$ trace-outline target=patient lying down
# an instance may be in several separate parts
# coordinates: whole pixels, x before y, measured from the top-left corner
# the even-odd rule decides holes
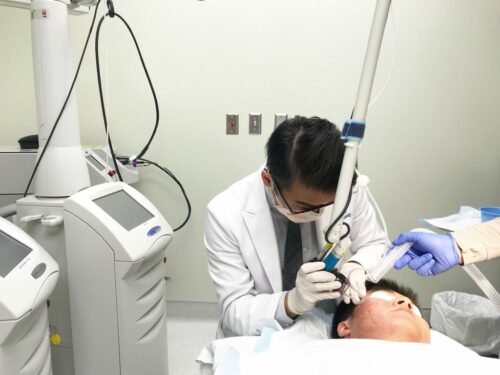
[[[367,295],[363,303],[359,305],[340,303],[334,315],[332,325],[332,338],[351,338],[374,339],[403,342],[430,343],[430,329],[427,323],[422,317],[418,307],[416,294],[412,289],[402,286],[391,280],[383,279],[377,284],[367,282]]]
[[[383,280],[376,285],[368,283],[367,288],[369,292],[364,302],[357,306],[341,303],[336,312],[331,329],[334,338],[347,338],[343,340],[329,338],[329,326],[332,321],[331,316],[318,308],[307,313],[298,318],[294,325],[287,329],[282,329],[277,322],[268,322],[263,325],[261,336],[232,337],[214,341],[204,349],[198,358],[204,373],[223,375],[285,374],[290,375],[323,375],[332,373],[339,374],[344,372],[359,374],[382,373],[386,375],[419,374],[432,363],[432,373],[455,373],[459,374],[477,372],[484,374],[500,374],[500,361],[481,357],[471,350],[436,331],[430,331],[426,322],[421,318],[415,294],[409,289],[401,287],[389,280]],[[443,358],[460,358],[459,361],[443,361]],[[415,363],[415,358],[421,359],[423,367]],[[386,359],[390,352],[390,360]]]

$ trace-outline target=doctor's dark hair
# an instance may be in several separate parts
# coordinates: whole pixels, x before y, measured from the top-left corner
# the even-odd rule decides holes
[[[296,116],[283,122],[273,131],[266,145],[267,159],[267,167],[272,177],[282,189],[286,190],[290,189],[295,181],[299,181],[307,187],[326,192],[331,192],[336,190],[339,179],[345,148],[344,141],[340,139],[340,132],[336,126],[328,120],[317,117],[308,118],[300,116]],[[356,180],[356,174],[354,174],[353,185]]]
[[[410,288],[397,283],[398,282],[388,279],[381,279],[378,283],[366,282],[366,287],[367,291],[374,291],[378,290],[393,291],[410,299],[414,305],[420,308],[418,302],[418,297],[415,291]],[[338,334],[337,329],[338,325],[352,316],[357,306],[352,303],[347,304],[342,301],[337,308],[334,313],[331,332],[332,338],[341,338]]]

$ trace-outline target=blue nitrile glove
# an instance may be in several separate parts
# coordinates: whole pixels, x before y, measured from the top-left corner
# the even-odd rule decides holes
[[[448,270],[459,263],[458,249],[452,236],[448,234],[435,234],[434,233],[416,232],[403,232],[392,242],[395,247],[411,241],[413,244],[406,254],[399,259],[395,264],[395,269],[400,269],[407,265],[421,276],[433,276]]]

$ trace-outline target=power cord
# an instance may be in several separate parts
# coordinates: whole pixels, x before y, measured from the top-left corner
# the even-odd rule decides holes
[[[123,180],[118,165],[117,161],[119,161],[124,165],[132,163],[135,167],[153,165],[168,175],[179,187],[185,199],[188,208],[188,212],[186,218],[178,227],[174,228],[174,232],[179,230],[184,227],[190,218],[192,210],[190,201],[181,182],[176,177],[168,168],[164,167],[153,161],[143,158],[152,142],[156,134],[159,123],[159,107],[157,97],[151,79],[135,36],[131,28],[122,16],[115,12],[112,0],[107,0],[108,11],[100,20],[97,27],[95,41],[96,69],[101,107],[108,144],[118,177],[122,182]],[[132,37],[152,93],[155,105],[156,118],[154,127],[151,135],[146,144],[137,156],[130,157],[124,156],[119,156],[115,155],[111,138],[109,134],[107,116],[104,102],[100,70],[99,51],[99,37],[101,27],[104,21],[108,16],[112,18],[116,17],[123,22]]]
[[[330,233],[333,228],[346,212],[351,200],[352,194],[352,186],[349,191],[349,195],[346,203],[341,212],[334,221],[330,224],[325,232],[325,241],[330,244],[329,235]],[[344,221],[343,225],[345,225],[347,229],[345,233],[341,236],[340,240],[344,239],[345,238],[349,235],[350,231],[350,226],[346,223]]]
[[[137,159],[138,162],[145,166],[148,165],[153,165],[161,170],[174,180],[179,187],[185,199],[187,205],[188,211],[187,215],[183,222],[177,227],[173,231],[175,232],[179,230],[184,227],[190,218],[192,210],[191,208],[191,204],[188,198],[184,188],[180,181],[176,177],[168,168],[164,167],[153,161],[142,158],[143,159]]]
[[[146,153],[156,134],[159,122],[159,107],[157,98],[147,69],[138,44],[134,34],[127,22],[121,16],[115,12],[112,0],[106,0],[108,12],[100,19],[96,33],[95,45],[97,74],[101,107],[106,131],[108,135],[108,143],[116,171],[120,181],[123,181],[117,161],[118,160],[125,165],[132,161],[135,166],[141,166],[154,165],[172,178],[180,188],[185,199],[188,208],[188,212],[186,218],[178,227],[172,230],[177,231],[184,227],[190,218],[192,210],[190,202],[183,186],[171,171],[155,162],[141,157]],[[103,96],[100,69],[98,47],[100,28],[106,16],[113,17],[117,17],[125,24],[133,39],[154,98],[156,114],[156,121],[150,138],[137,157],[132,158],[120,156],[116,156],[113,149],[111,138],[107,131],[108,125]],[[101,0],[97,1],[92,20],[73,80],[65,100],[39,157],[36,163],[24,193],[24,197],[26,197],[41,162],[63,114],[78,78],[81,66],[86,53],[91,34],[94,28],[98,10]]]
[[[136,160],[141,159],[146,153],[156,134],[159,123],[159,107],[157,98],[151,79],[135,36],[131,28],[122,16],[115,12],[112,0],[107,0],[108,11],[100,20],[96,31],[95,44],[96,67],[99,92],[102,113],[108,144],[115,168],[120,181],[123,181],[116,159],[111,138],[108,131],[108,124],[105,106],[104,102],[102,86],[100,70],[99,51],[99,36],[101,27],[106,17],[112,18],[116,17],[123,22],[132,37],[148,82],[150,88],[154,99],[156,118],[154,127],[151,135],[146,144],[136,157],[132,158]]]

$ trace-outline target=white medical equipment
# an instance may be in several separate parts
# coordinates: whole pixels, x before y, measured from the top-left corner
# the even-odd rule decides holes
[[[48,375],[52,374],[47,309],[47,300],[57,283],[59,270],[55,261],[46,253],[44,249],[25,233],[7,220],[0,218],[0,375],[33,374]]]
[[[163,251],[173,236],[172,229],[153,204],[135,189],[121,182],[96,185],[69,197],[64,204],[64,220],[66,231],[67,264],[68,268],[75,371],[76,375],[95,374],[117,375],[122,374],[160,375],[167,373],[167,349],[165,284],[163,267],[164,259]]]
[[[49,312],[49,320],[51,328],[53,371],[57,375],[70,375],[74,373],[73,356],[73,350],[69,301],[68,280],[66,261],[65,236],[65,227],[63,223],[63,210],[64,198],[40,199],[31,195],[17,201],[16,209],[17,215],[15,222],[19,227],[29,234],[48,251],[58,264],[60,268],[60,279],[52,295],[51,302],[51,308]],[[92,151],[88,150],[89,154],[104,162],[101,158],[106,155],[97,148]],[[27,155],[23,153],[21,158],[10,155],[8,160],[12,162],[17,160],[26,162]],[[102,182],[106,174],[91,173],[97,183]],[[17,180],[21,192],[25,189],[27,181],[20,178]],[[31,152],[32,164],[30,170],[32,171],[37,153]],[[4,175],[13,173],[10,166],[7,170],[2,170],[0,174]],[[122,176],[133,176],[133,173],[123,173]],[[112,181],[112,176],[108,176],[108,181]],[[24,177],[29,178],[25,173]],[[89,165],[89,170],[93,167]]]
[[[367,276],[367,280],[377,284],[392,268],[395,264],[411,247],[412,243],[406,243],[402,245],[394,247],[394,248],[391,252],[384,255],[380,263],[373,269],[368,271]]]
[[[116,173],[114,163],[111,154],[107,148],[92,148],[84,150],[84,151],[92,186],[100,183],[118,181],[118,177]],[[139,182],[139,174],[136,167],[123,165],[119,160],[116,160],[116,164],[118,165],[123,181],[128,184],[133,184]]]
[[[29,9],[31,17],[32,39],[38,131],[40,146],[37,160],[39,164],[33,188],[35,195],[19,199],[16,206],[17,216],[14,222],[50,252],[60,267],[60,280],[52,295],[49,319],[51,337],[53,370],[55,375],[74,375],[73,350],[69,298],[65,240],[65,230],[69,227],[63,224],[63,205],[66,198],[89,186],[91,182],[87,166],[94,177],[103,178],[108,171],[103,172],[94,161],[104,160],[98,155],[94,155],[92,159],[86,160],[80,141],[80,135],[75,94],[69,95],[76,79],[75,69],[71,61],[71,51],[68,22],[68,12],[76,14],[88,13],[91,6],[102,2],[95,0],[0,0],[0,5],[13,6]],[[157,366],[166,367],[166,354],[163,350],[163,359],[151,367],[158,370]],[[158,324],[145,341],[158,332],[162,324]],[[132,373],[139,373],[143,371],[134,371],[134,365],[130,365]],[[155,306],[152,312],[157,313],[159,304]],[[93,373],[104,373],[101,369]],[[125,374],[128,368],[122,368]],[[146,354],[142,360],[149,358]],[[107,2],[109,8],[112,2]],[[126,351],[122,345],[121,350]],[[156,353],[153,349],[150,353]]]
[[[69,13],[74,15],[85,14],[89,12],[89,7],[95,4],[97,0],[73,0],[65,2],[68,3],[68,9]],[[32,0],[0,0],[0,6],[2,5],[12,7],[24,9],[30,9]]]
[[[5,146],[0,148],[0,208],[16,202],[18,199],[22,198],[35,163],[36,157],[36,150],[22,150],[17,147],[9,147]]]
[[[66,253],[64,239],[63,210],[64,199],[39,199],[31,195],[17,201],[16,207],[17,213],[14,223],[20,228],[27,233],[45,249],[57,263],[60,269],[59,280],[51,296],[51,307],[49,313],[49,320],[52,348],[51,346],[54,375],[70,375],[74,374],[73,365],[73,354],[71,332],[71,325],[69,305],[68,279],[66,263]]]
[[[74,374],[71,338],[71,327],[64,241],[64,228],[62,224],[62,206],[65,198],[90,185],[89,175],[80,139],[76,98],[74,92],[68,99],[66,106],[59,119],[58,126],[40,163],[34,185],[35,196],[29,196],[17,201],[17,216],[16,223],[47,250],[60,267],[60,280],[53,293],[49,315],[49,323],[51,331],[53,371],[57,375],[70,375]],[[67,96],[75,74],[75,70],[71,57],[71,49],[68,20],[68,11],[76,6],[79,10],[86,11],[68,0],[32,0],[27,5],[25,1],[7,1],[1,5],[26,7],[30,10],[31,20],[32,51],[33,59],[38,132],[40,146],[39,151],[43,150]]]
[[[51,0],[32,0],[31,7],[32,43],[38,130],[40,152],[44,147],[55,123],[69,90],[75,71],[71,56],[71,47],[69,35],[68,16],[68,6],[72,3],[68,0],[55,1]],[[40,197],[66,197],[90,185],[90,180],[81,145],[76,98],[74,92],[70,97],[65,109],[60,118],[57,129],[52,138],[39,167],[35,182],[35,196]]]
[[[22,198],[37,159],[37,149],[23,149],[13,146],[2,146],[0,149],[0,208],[16,202],[18,199]],[[118,181],[115,171],[115,167],[112,161],[109,151],[104,147],[83,147],[91,184],[92,186],[100,183]],[[139,182],[139,175],[138,168],[129,165],[125,166],[118,159],[117,162],[124,182],[131,184]],[[34,188],[31,188],[28,193],[32,193]]]
[[[327,228],[325,234],[326,244],[319,257],[325,262],[327,270],[332,270],[339,261],[345,254],[346,246],[341,244],[342,239],[343,215],[349,202],[352,182],[356,166],[360,143],[364,136],[365,122],[367,112],[379,55],[386,23],[391,3],[391,0],[378,0],[376,6],[359,85],[356,101],[351,118],[347,120],[342,131],[342,139],[347,140],[346,147],[332,212],[332,224]]]

